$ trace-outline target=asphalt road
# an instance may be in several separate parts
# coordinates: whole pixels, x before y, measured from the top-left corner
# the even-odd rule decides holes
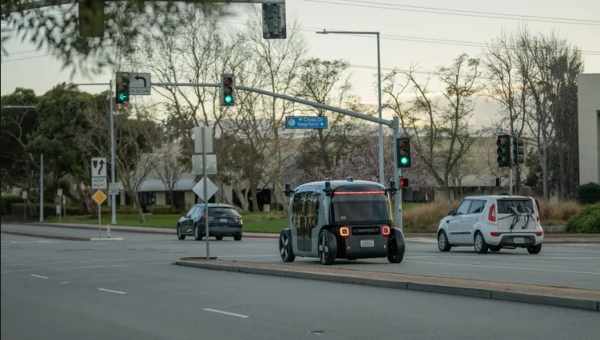
[[[171,240],[159,235],[124,234],[125,240],[88,242],[40,239],[2,234],[1,334],[3,339],[297,339],[321,337],[327,339],[372,339],[389,338],[420,339],[597,339],[600,320],[599,313],[560,308],[445,295],[285,278],[201,270],[170,265],[174,257],[203,255],[204,244],[200,242]],[[271,255],[266,251],[275,249],[273,240],[256,239],[239,242],[226,241],[213,245],[213,251],[221,256],[232,252],[238,257],[264,259]],[[430,245],[410,245],[418,255],[420,246],[432,250]]]
[[[408,242],[405,261],[398,265],[389,264],[386,259],[376,259],[349,261],[338,261],[336,265],[357,270],[380,271],[466,278],[485,280],[550,285],[592,289],[600,289],[600,244],[545,244],[540,255],[529,255],[525,249],[503,250],[498,253],[491,253],[484,255],[474,253],[470,247],[454,248],[450,253],[439,253],[434,243],[422,242]],[[113,232],[113,236],[124,238],[124,244],[144,245],[144,257],[162,260],[166,258],[171,261],[178,257],[189,256],[205,256],[204,242],[195,241],[188,237],[185,241],[176,241],[175,236],[140,234]],[[211,242],[211,254],[224,258],[234,258],[261,261],[280,261],[277,249],[277,239],[246,239],[242,242],[234,242],[230,237],[224,240]],[[2,227],[13,230],[18,227],[18,230],[84,237],[96,237],[100,234],[94,230],[84,230],[48,227],[39,227],[8,224]],[[121,256],[122,248],[128,249],[132,247],[117,246],[114,256]],[[309,258],[297,258],[297,261],[314,262],[318,260]],[[129,251],[125,256],[139,256],[139,252]],[[119,242],[117,241],[93,241],[97,242]]]

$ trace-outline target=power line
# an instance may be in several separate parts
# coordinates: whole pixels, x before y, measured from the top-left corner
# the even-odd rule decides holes
[[[2,59],[2,64],[19,61],[31,59],[41,58],[50,56],[50,54],[46,54],[42,55],[37,55],[24,57],[16,58],[12,58],[5,59],[7,58]]]
[[[430,7],[402,4],[356,0],[304,0],[308,2],[366,8],[386,9],[391,10],[413,12],[433,14],[485,18],[508,20],[529,21],[548,23],[567,24],[579,25],[600,26],[600,21],[587,19],[560,17],[553,17],[513,14],[507,13],[469,10],[435,7]]]

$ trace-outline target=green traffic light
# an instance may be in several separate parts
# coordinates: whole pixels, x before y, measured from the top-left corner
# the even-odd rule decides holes
[[[409,161],[408,157],[403,157],[400,159],[400,163],[403,165],[408,165]]]
[[[120,93],[119,96],[119,100],[122,102],[126,101],[127,97],[128,96],[124,93]]]
[[[226,95],[224,98],[224,102],[227,104],[232,104],[234,100],[233,96],[229,95]]]

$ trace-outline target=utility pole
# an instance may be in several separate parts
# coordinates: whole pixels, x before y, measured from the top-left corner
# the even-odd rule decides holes
[[[376,31],[333,31],[324,29],[321,31],[317,31],[316,34],[336,34],[359,35],[375,35],[377,42],[377,74],[378,82],[377,80],[378,90],[378,116],[379,120],[383,120],[382,115],[382,101],[381,78],[381,69],[380,46],[380,32]],[[384,158],[384,143],[383,124],[379,122],[378,131],[378,174],[380,183],[385,185]]]
[[[40,156],[40,183],[39,196],[40,204],[39,221],[40,223],[44,221],[44,160],[43,153],[41,153]]]
[[[110,129],[111,149],[111,183],[109,192],[111,203],[111,224],[115,225],[117,224],[116,205],[116,195],[114,190],[116,189],[116,172],[115,168],[116,156],[116,145],[115,141],[114,120],[114,108],[115,102],[113,99],[113,85],[112,87],[113,82],[111,80],[109,88],[109,118]]]

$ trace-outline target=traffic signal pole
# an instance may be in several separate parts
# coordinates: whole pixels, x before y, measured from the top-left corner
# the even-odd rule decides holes
[[[276,93],[260,89],[244,86],[235,86],[235,90],[247,91],[302,104],[316,108],[330,111],[356,118],[387,126],[393,130],[394,142],[393,140],[394,156],[394,178],[396,185],[400,185],[399,179],[401,175],[401,171],[397,164],[396,139],[401,137],[401,132],[399,124],[399,119],[395,116],[393,120],[388,120],[371,116],[366,114],[315,102],[301,98]],[[399,187],[394,196],[394,220],[399,228],[403,228],[402,213],[402,192]],[[153,81],[152,86],[165,87],[179,86],[190,87],[208,87],[219,88],[222,84],[206,83],[184,83],[162,82],[154,83]]]

